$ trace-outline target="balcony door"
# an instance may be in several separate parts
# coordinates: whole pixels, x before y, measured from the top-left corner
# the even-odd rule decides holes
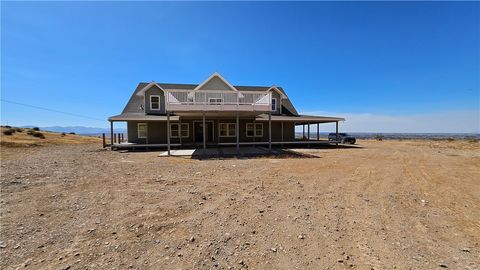
[[[195,143],[198,144],[202,144],[203,142],[203,125],[202,121],[195,121],[194,124],[194,135]],[[205,128],[206,132],[206,141],[207,143],[212,142],[214,142],[214,140],[213,121],[206,121],[205,124],[206,124]]]

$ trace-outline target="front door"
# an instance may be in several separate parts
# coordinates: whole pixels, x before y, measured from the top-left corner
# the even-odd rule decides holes
[[[195,143],[203,143],[203,123],[201,122],[194,122],[195,138]],[[213,142],[213,122],[206,122],[205,131],[206,129],[206,142]]]

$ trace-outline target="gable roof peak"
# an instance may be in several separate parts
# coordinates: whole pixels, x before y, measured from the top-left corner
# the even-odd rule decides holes
[[[239,91],[230,83],[222,76],[216,71],[215,72],[211,74],[208,78],[197,86],[194,90],[196,90],[200,89],[207,83],[211,80],[216,77],[218,78],[224,83],[231,89],[235,91]]]
[[[272,85],[267,91],[268,92],[272,91],[276,91],[280,95],[282,99],[286,99],[288,98],[285,93],[281,90],[276,85]]]
[[[150,88],[154,86],[158,87],[160,90],[164,91],[164,90],[159,84],[152,80],[152,81],[145,86],[139,91],[138,92],[136,95],[140,96],[145,94],[146,91]]]

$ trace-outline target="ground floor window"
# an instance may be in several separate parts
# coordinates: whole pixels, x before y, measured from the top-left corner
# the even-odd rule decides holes
[[[138,138],[146,138],[147,136],[147,127],[146,123],[138,123],[137,126],[137,134]]]
[[[234,123],[219,123],[219,136],[222,137],[235,137],[236,135],[236,124]]]
[[[170,136],[173,138],[179,138],[181,134],[182,139],[183,138],[188,138],[189,136],[189,124],[187,123],[172,123],[170,126]]]
[[[249,137],[254,137],[254,133],[255,135],[255,137],[263,137],[263,123],[247,123],[246,126],[246,136]]]

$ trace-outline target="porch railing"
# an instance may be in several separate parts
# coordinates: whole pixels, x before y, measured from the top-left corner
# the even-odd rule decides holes
[[[271,93],[243,92],[210,91],[204,90],[192,91],[170,90],[166,93],[166,101],[167,109],[171,111],[180,110],[190,111],[193,110],[232,110],[255,111],[269,111],[271,108]]]

